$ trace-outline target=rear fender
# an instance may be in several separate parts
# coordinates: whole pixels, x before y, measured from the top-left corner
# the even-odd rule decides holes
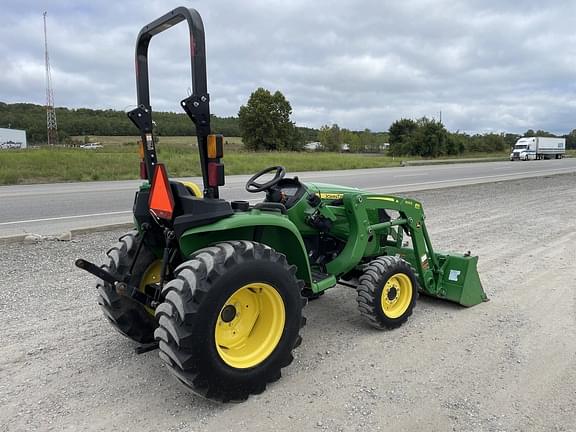
[[[303,240],[295,225],[284,215],[256,209],[246,212],[240,212],[211,224],[188,229],[182,235],[179,240],[180,249],[183,256],[188,257],[197,250],[215,243],[232,240],[248,240],[265,244],[286,256],[288,262],[297,267],[297,277],[305,282],[310,287],[312,283],[311,273],[307,254]]]

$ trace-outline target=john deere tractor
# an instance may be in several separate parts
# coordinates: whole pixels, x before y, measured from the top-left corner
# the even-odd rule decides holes
[[[315,183],[304,183],[297,177],[288,177],[283,166],[274,166],[257,173],[245,184],[248,192],[266,194],[262,201],[252,206],[248,201],[220,199],[219,188],[225,184],[222,135],[211,134],[203,23],[196,10],[179,7],[142,28],[137,38],[136,53],[137,108],[127,114],[141,133],[141,185],[135,196],[133,208],[135,230],[124,235],[107,253],[108,261],[101,267],[79,258],[75,264],[98,277],[99,304],[112,325],[121,333],[139,343],[138,352],[159,348],[159,355],[176,378],[195,392],[218,401],[243,400],[264,390],[267,384],[280,378],[282,369],[293,361],[292,353],[302,340],[299,333],[306,321],[301,312],[309,299],[315,299],[339,283],[357,290],[358,309],[369,325],[379,329],[392,329],[404,324],[413,311],[419,292],[470,307],[486,300],[477,271],[477,256],[435,252],[426,229],[423,207],[417,200],[371,193],[354,188]],[[148,68],[148,47],[152,37],[185,20],[189,26],[192,80],[192,94],[180,102],[196,129],[203,186],[172,180],[157,157],[149,93]]]

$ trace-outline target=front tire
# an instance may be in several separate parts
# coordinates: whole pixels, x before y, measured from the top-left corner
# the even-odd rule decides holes
[[[292,350],[302,342],[298,332],[305,322],[301,312],[306,301],[300,294],[303,284],[295,278],[296,267],[287,263],[285,256],[262,244],[248,241],[229,241],[199,250],[175,270],[176,277],[163,288],[164,302],[155,310],[159,326],[154,335],[159,342],[160,356],[174,375],[185,385],[201,396],[221,402],[246,400],[250,394],[262,393],[268,383],[280,378],[282,369],[293,361]]]
[[[357,289],[358,296],[357,300],[359,309],[361,313],[373,327],[380,329],[386,328],[390,329],[398,327],[405,323],[413,311],[418,295],[418,284],[413,271],[407,262],[397,257],[389,256],[383,256],[375,259],[368,264],[364,272],[360,277]]]

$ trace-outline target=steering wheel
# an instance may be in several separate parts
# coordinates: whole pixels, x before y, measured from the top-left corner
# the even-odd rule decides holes
[[[274,166],[265,169],[255,174],[254,176],[250,178],[246,184],[246,189],[248,192],[255,193],[264,191],[274,186],[280,182],[284,178],[286,171],[283,166]],[[269,181],[265,183],[261,184],[256,182],[260,177],[274,171],[275,171],[274,177]]]

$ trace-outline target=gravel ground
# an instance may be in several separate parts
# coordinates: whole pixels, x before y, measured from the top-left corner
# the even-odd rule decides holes
[[[117,231],[85,235],[68,242],[47,241],[36,245],[5,245],[0,252],[4,279],[0,293],[0,310],[4,324],[1,331],[0,382],[0,431],[69,430],[262,431],[309,430],[346,431],[424,430],[429,431],[576,431],[576,231],[576,175],[563,175],[408,194],[423,202],[434,246],[440,250],[470,251],[480,256],[479,272],[490,301],[469,309],[432,299],[421,298],[408,324],[394,331],[375,331],[365,324],[357,311],[354,290],[338,286],[305,308],[309,324],[303,330],[304,340],[292,365],[284,370],[282,380],[269,386],[267,391],[239,405],[220,405],[202,399],[182,389],[162,365],[155,351],[136,356],[133,344],[112,330],[95,302],[94,278],[72,267],[76,257],[99,261],[121,233]]]

